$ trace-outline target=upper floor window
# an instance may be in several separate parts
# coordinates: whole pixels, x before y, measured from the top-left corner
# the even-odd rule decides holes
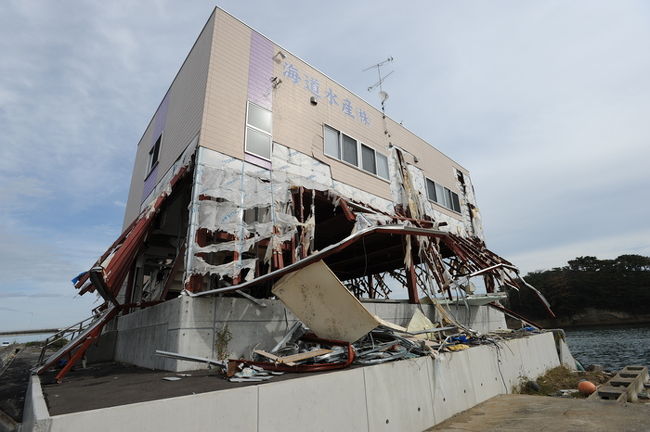
[[[158,161],[162,137],[162,133],[158,138],[153,146],[149,151],[148,157],[147,172],[148,174],[155,167]]]
[[[427,195],[429,199],[449,209],[459,213],[461,212],[460,203],[458,194],[443,186],[427,178],[426,181]]]
[[[272,136],[271,132],[272,120],[272,115],[271,111],[265,109],[249,101],[247,105],[246,135],[245,140],[245,151],[263,158],[267,160],[271,159]]]
[[[329,126],[324,125],[324,154],[343,161],[360,168],[368,172],[385,179],[389,178],[387,157],[368,146],[359,142],[353,138]]]

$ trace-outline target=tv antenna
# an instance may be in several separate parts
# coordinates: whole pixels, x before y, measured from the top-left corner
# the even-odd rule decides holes
[[[379,93],[381,100],[381,104],[382,112],[385,113],[385,102],[389,97],[388,93],[383,90],[383,83],[394,71],[390,72],[384,76],[382,76],[381,67],[388,63],[393,62],[394,58],[391,56],[385,60],[380,62],[365,69],[362,71],[367,71],[376,68],[378,75],[378,81],[366,89],[370,92],[379,87]]]

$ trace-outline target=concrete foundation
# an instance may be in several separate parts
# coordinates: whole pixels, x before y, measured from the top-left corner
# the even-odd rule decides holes
[[[141,432],[177,429],[199,431],[298,431],[315,429],[326,431],[421,431],[496,395],[509,393],[525,377],[533,379],[560,364],[552,333],[544,333],[523,338],[503,341],[498,346],[488,345],[474,347],[464,351],[444,354],[435,359],[426,357],[309,376],[258,385],[54,416],[45,416],[36,410],[25,410],[26,415],[39,416],[35,419],[25,418],[25,424],[38,424],[42,431],[137,431]],[[38,388],[38,379],[33,377]]]
[[[185,371],[200,368],[198,363],[162,358],[154,354],[156,350],[176,352],[194,356],[216,358],[220,347],[227,353],[229,358],[250,357],[253,349],[269,349],[283,337],[289,327],[296,321],[296,317],[278,300],[264,299],[259,301],[267,306],[262,307],[247,299],[234,297],[202,297],[194,298],[183,296],[164,303],[128,314],[117,318],[117,338],[115,343],[114,360],[148,368],[176,371]],[[482,333],[506,327],[503,314],[486,306],[462,306],[450,305],[446,308],[462,323]],[[431,305],[417,305],[396,301],[369,301],[362,303],[370,312],[388,321],[405,327],[418,307],[433,321],[437,320],[435,308]],[[224,337],[230,334],[230,339],[226,345]],[[112,344],[109,339],[105,344]]]

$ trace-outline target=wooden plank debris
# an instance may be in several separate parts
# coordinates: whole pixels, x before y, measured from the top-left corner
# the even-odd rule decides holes
[[[278,358],[278,362],[287,364],[292,363],[312,358],[331,353],[334,350],[328,349],[318,349],[310,351]]]
[[[254,353],[267,358],[277,363],[281,363],[290,366],[294,366],[297,362],[305,360],[334,352],[330,349],[317,349],[315,350],[309,351],[295,354],[287,356],[279,356],[267,352],[262,350],[254,350]]]

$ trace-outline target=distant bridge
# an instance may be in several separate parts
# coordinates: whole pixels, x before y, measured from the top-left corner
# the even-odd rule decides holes
[[[48,328],[46,329],[21,330],[7,331],[0,331],[0,336],[17,335],[39,334],[44,333],[56,333],[62,329],[56,328]]]

